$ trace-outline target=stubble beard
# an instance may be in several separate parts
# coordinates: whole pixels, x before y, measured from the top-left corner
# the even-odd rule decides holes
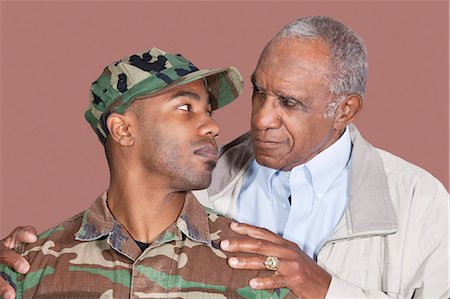
[[[188,153],[194,153],[190,146],[188,149],[184,150],[178,147],[174,147],[169,144],[161,142],[156,147],[154,143],[147,143],[148,146],[145,150],[143,161],[145,167],[149,172],[156,173],[167,178],[173,188],[182,191],[198,190],[207,188],[211,182],[212,171],[214,168],[216,163],[212,161],[206,163],[200,167],[194,162],[198,162],[194,154],[189,158]],[[163,140],[159,138],[155,140]],[[183,152],[185,156],[182,155]]]

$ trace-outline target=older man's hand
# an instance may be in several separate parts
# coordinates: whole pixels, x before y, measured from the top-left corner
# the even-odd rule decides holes
[[[23,227],[17,227],[4,239],[0,241],[0,263],[6,265],[10,267],[17,272],[24,274],[28,272],[30,267],[29,263],[21,256],[12,249],[22,243],[31,243],[36,242],[37,238],[36,228],[29,226]],[[0,297],[6,299],[11,299],[15,298],[15,291],[0,275]]]
[[[229,252],[243,252],[255,254],[254,256],[245,258],[239,257],[231,257],[227,260],[230,267],[237,269],[267,269],[264,263],[267,256],[273,256],[278,258],[279,262],[279,266],[272,276],[265,278],[253,278],[249,283],[252,288],[257,289],[289,288],[294,294],[303,299],[312,299],[325,298],[332,276],[319,266],[294,243],[284,239],[266,229],[244,224],[234,222],[230,226],[232,230],[248,237],[238,240],[224,240],[220,243],[222,249]]]

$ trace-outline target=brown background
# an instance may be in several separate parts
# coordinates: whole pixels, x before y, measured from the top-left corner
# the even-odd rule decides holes
[[[105,65],[123,56],[155,46],[174,52],[180,52],[200,67],[233,65],[239,67],[247,83],[244,95],[236,102],[216,114],[216,118],[222,126],[221,143],[226,142],[249,129],[250,99],[249,76],[265,43],[285,24],[299,17],[311,15],[327,15],[338,19],[351,27],[365,39],[369,52],[369,80],[364,109],[356,124],[369,141],[426,169],[440,179],[448,187],[448,35],[448,2],[416,1],[350,1],[282,2],[278,1],[214,2],[152,2],[148,1],[130,2],[109,1],[87,2],[48,2],[2,1],[1,6],[1,125],[0,236],[4,235],[17,225],[30,223],[42,230],[86,208],[108,185],[108,172],[101,145],[82,117],[88,102],[88,91],[90,84],[100,73]]]

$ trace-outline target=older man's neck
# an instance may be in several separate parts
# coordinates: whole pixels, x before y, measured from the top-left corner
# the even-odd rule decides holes
[[[133,239],[141,242],[150,244],[163,232],[176,221],[183,207],[185,198],[187,192],[181,192],[172,190],[167,186],[167,182],[156,175],[151,177],[137,173],[131,174],[130,173],[120,176],[111,176],[111,180],[110,187],[108,191],[108,207],[113,215],[127,230],[131,235]]]

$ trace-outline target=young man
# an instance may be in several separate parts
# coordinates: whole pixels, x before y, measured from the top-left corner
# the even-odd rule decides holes
[[[157,298],[166,297],[201,298],[252,298],[293,296],[286,290],[259,291],[248,287],[249,279],[259,275],[272,275],[270,271],[237,271],[227,265],[227,256],[219,248],[220,239],[238,236],[229,227],[233,221],[204,208],[192,194],[190,190],[207,188],[211,181],[211,174],[217,160],[217,145],[215,140],[219,132],[218,126],[211,117],[212,111],[233,101],[242,91],[242,79],[238,71],[232,67],[220,69],[200,70],[180,55],[175,55],[153,48],[147,52],[135,54],[109,65],[91,86],[91,104],[85,116],[103,144],[110,169],[110,187],[87,210],[65,221],[39,236],[35,244],[24,246],[18,250],[31,264],[29,274],[22,276],[0,267],[0,274],[16,290],[17,298],[51,297],[56,298]]]

